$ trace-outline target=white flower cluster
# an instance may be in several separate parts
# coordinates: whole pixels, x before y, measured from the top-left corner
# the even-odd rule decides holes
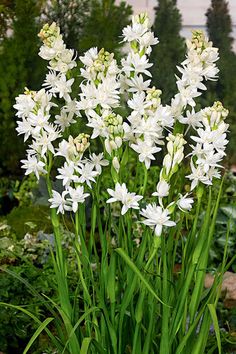
[[[121,116],[114,113],[113,109],[119,106],[120,84],[118,78],[119,70],[113,53],[111,54],[103,49],[98,52],[98,48],[90,48],[80,59],[85,66],[81,70],[81,76],[85,79],[80,86],[81,90],[80,96],[80,100],[77,104],[77,109],[85,111],[88,121],[87,126],[93,128],[93,132],[91,138],[94,139],[99,136],[104,138],[106,151],[111,155],[112,151],[118,149],[122,144],[123,129],[122,126],[123,120]]]
[[[102,173],[102,166],[106,166],[109,164],[107,160],[105,160],[102,153],[97,155],[93,153],[89,158],[83,158],[85,151],[89,148],[89,134],[80,133],[75,139],[70,135],[68,141],[63,139],[59,144],[55,156],[62,156],[65,160],[63,167],[58,168],[58,175],[55,177],[63,182],[62,183],[65,189],[60,196],[59,192],[53,191],[53,196],[48,200],[51,204],[51,208],[58,208],[58,212],[64,213],[64,210],[76,212],[78,209],[78,203],[84,203],[85,199],[89,194],[84,192],[86,185],[91,189],[92,187],[91,182],[95,183],[95,178]]]
[[[152,77],[148,70],[152,65],[148,60],[151,50],[151,46],[158,43],[158,39],[154,37],[153,32],[150,31],[150,24],[146,13],[133,17],[131,26],[128,26],[123,30],[124,40],[130,44],[130,50],[126,59],[122,59],[122,68],[123,74],[122,78],[123,84],[123,91],[128,93],[130,98],[127,103],[132,112],[127,119],[129,121],[124,123],[124,140],[129,141],[131,148],[139,154],[139,161],[144,162],[147,169],[150,169],[151,160],[155,160],[154,154],[162,150],[158,145],[163,145],[163,128],[172,128],[174,121],[171,112],[170,106],[162,106],[160,96],[162,92],[154,87],[149,88],[150,80],[144,81],[143,74]]]
[[[78,101],[71,98],[74,79],[72,70],[76,65],[74,51],[66,48],[58,27],[55,23],[44,26],[39,35],[43,42],[39,55],[49,62],[49,71],[43,84],[44,88],[37,92],[26,90],[24,94],[17,97],[15,107],[18,119],[17,133],[24,135],[24,140],[32,139],[27,152],[27,159],[22,161],[27,174],[33,173],[39,178],[40,174],[48,174],[48,180],[55,156],[63,163],[58,167],[56,179],[60,180],[63,188],[62,194],[52,189],[49,201],[52,208],[56,208],[58,213],[69,211],[77,212],[80,203],[84,203],[98,176],[102,174],[102,168],[111,164],[111,175],[115,189],[108,188],[107,192],[111,196],[106,203],[122,203],[121,214],[124,215],[130,209],[140,209],[139,203],[143,196],[130,191],[122,180],[124,164],[122,157],[124,151],[131,149],[137,153],[139,161],[144,164],[146,173],[163,145],[167,150],[153,196],[157,197],[158,203],[152,202],[141,209],[140,214],[144,218],[143,223],[154,229],[157,236],[161,235],[164,226],[171,227],[176,223],[170,219],[176,207],[183,212],[190,211],[194,200],[189,194],[182,195],[180,189],[177,196],[170,193],[173,175],[177,173],[184,158],[184,148],[187,143],[186,132],[191,128],[197,133],[190,138],[197,144],[191,145],[190,162],[191,173],[187,177],[191,182],[191,191],[201,182],[207,185],[212,184],[212,179],[220,177],[218,169],[224,156],[227,143],[226,134],[228,126],[224,121],[228,114],[219,101],[212,106],[195,113],[195,98],[201,94],[201,90],[206,90],[203,80],[215,80],[219,71],[215,63],[218,58],[218,51],[205,37],[202,31],[193,31],[192,39],[187,41],[187,56],[179,70],[182,75],[177,81],[178,92],[172,100],[170,106],[161,104],[161,91],[150,86],[151,80],[146,80],[145,75],[152,77],[148,69],[153,65],[148,61],[152,46],[159,42],[150,30],[149,20],[146,14],[141,14],[132,18],[132,24],[123,29],[124,42],[130,47],[127,56],[121,60],[121,68],[119,68],[113,54],[109,53],[103,49],[91,48],[80,59],[83,64],[81,71],[82,80]],[[76,116],[86,116],[86,127],[91,130],[91,136],[82,132],[75,137],[70,134],[70,125],[76,122]],[[91,139],[97,138],[102,142],[103,151],[97,154],[89,152]],[[127,105],[128,117],[122,117],[118,109],[126,99]]]
[[[192,146],[193,150],[191,154],[191,174],[187,177],[192,181],[191,186],[192,191],[200,182],[211,186],[213,178],[220,178],[220,174],[218,168],[222,166],[219,164],[225,155],[225,151],[228,141],[226,138],[226,133],[229,126],[224,121],[228,114],[228,110],[224,108],[220,102],[215,102],[213,106],[204,109],[197,113],[197,116],[201,126],[196,130],[197,136],[190,136],[196,142],[196,146]]]
[[[91,183],[95,181],[95,177],[101,174],[101,166],[107,166],[108,161],[103,158],[103,153],[97,155],[92,153],[88,158],[82,159],[84,153],[89,146],[89,135],[82,133],[75,138],[69,136],[68,140],[61,139],[57,148],[56,146],[58,138],[62,138],[64,130],[75,122],[74,116],[77,110],[77,102],[70,97],[71,89],[74,79],[67,80],[66,75],[69,70],[76,66],[76,64],[73,58],[75,52],[66,48],[64,43],[60,34],[60,30],[54,22],[51,26],[45,25],[39,35],[42,39],[44,44],[40,49],[39,55],[50,62],[49,72],[43,85],[46,89],[42,89],[37,92],[26,90],[24,94],[18,96],[14,107],[17,111],[17,115],[20,119],[17,123],[18,125],[16,129],[19,134],[24,134],[25,141],[31,137],[32,141],[27,150],[27,159],[22,161],[26,174],[34,173],[38,179],[40,174],[50,174],[51,160],[54,156],[62,156],[65,160],[64,165],[58,168],[58,174],[56,178],[62,181],[62,184],[65,190],[61,194],[56,191],[52,190],[52,198],[49,199],[52,208],[57,208],[57,212],[63,213],[70,210],[77,211],[78,207],[78,203],[83,203],[89,194],[84,192],[84,184],[91,188]],[[52,109],[59,114],[53,114],[55,118],[53,119],[51,112]],[[57,99],[56,103],[52,102],[53,98]],[[57,103],[61,98],[63,103]]]
[[[137,195],[134,193],[129,193],[126,186],[124,182],[121,186],[118,182],[117,184],[116,182],[115,189],[116,190],[108,189],[108,192],[111,196],[111,198],[107,200],[107,203],[111,203],[119,201],[123,204],[121,212],[122,216],[123,215],[131,208],[135,209],[139,209],[138,201],[140,201],[143,197],[144,196]]]
[[[163,198],[167,198],[169,196],[170,186],[170,181],[172,176],[177,172],[178,168],[184,157],[184,153],[183,152],[186,142],[184,139],[182,134],[178,134],[174,135],[170,133],[167,138],[167,153],[164,158],[163,163],[163,167],[160,173],[160,179],[156,187],[156,192],[152,193],[152,195],[158,197],[159,206],[154,203],[148,204],[146,208],[141,211],[141,215],[145,217],[144,224],[154,228],[157,236],[161,235],[163,226],[175,226],[175,222],[169,220],[170,218],[171,211],[173,211],[176,204],[180,210],[184,212],[191,210],[192,205],[194,201],[192,198],[188,198],[188,193],[184,196],[180,195],[176,202],[171,202],[165,207],[163,202]]]
[[[49,60],[50,68],[57,72],[64,73],[73,68],[77,65],[74,59],[75,54],[73,49],[67,49],[65,44],[60,33],[60,29],[54,21],[51,25],[45,24],[38,35],[44,44],[40,47],[39,56],[45,60]]]
[[[54,124],[49,121],[50,117],[50,108],[56,105],[51,102],[52,95],[48,93],[43,89],[37,92],[26,89],[25,93],[19,95],[16,99],[16,103],[13,107],[18,111],[16,116],[22,120],[17,121],[18,125],[16,129],[19,134],[24,134],[24,142],[30,137],[32,138],[32,142],[27,150],[27,160],[22,160],[23,166],[26,170],[26,174],[35,173],[35,174],[39,180],[39,173],[46,174],[45,166],[47,152],[50,151],[53,155],[55,152],[53,142],[60,137],[60,131]]]
[[[213,47],[211,42],[207,39],[202,30],[193,30],[191,40],[187,40],[187,57],[182,63],[182,67],[177,67],[182,75],[182,78],[177,77],[177,86],[179,91],[172,100],[171,107],[172,105],[172,111],[177,120],[181,116],[182,110],[188,105],[194,108],[195,104],[194,99],[202,94],[199,90],[206,90],[206,86],[204,85],[203,80],[216,80],[219,70],[215,63],[219,59],[218,52],[218,48]]]

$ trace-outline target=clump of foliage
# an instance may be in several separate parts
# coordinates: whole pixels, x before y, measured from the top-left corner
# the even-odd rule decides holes
[[[124,1],[119,2],[118,4],[113,0],[104,0],[100,1],[96,0],[90,0],[90,12],[88,17],[86,18],[85,23],[83,36],[80,41],[80,51],[84,51],[89,49],[91,47],[106,48],[107,51],[113,52],[120,57],[120,51],[123,45],[121,38],[121,33],[123,28],[129,23],[130,17],[132,13],[132,8]]]

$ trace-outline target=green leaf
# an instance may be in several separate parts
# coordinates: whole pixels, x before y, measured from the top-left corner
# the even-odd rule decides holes
[[[113,252],[111,256],[111,258],[108,272],[107,287],[107,291],[109,299],[110,299],[111,303],[113,303],[116,301],[115,286],[116,267],[116,254]]]
[[[25,349],[24,350],[23,354],[26,354],[34,342],[40,334],[47,326],[47,325],[54,319],[50,317],[48,318],[43,322],[41,324],[35,332],[28,343]]]
[[[218,321],[216,313],[215,306],[212,304],[207,304],[208,307],[210,312],[213,323],[216,336],[218,349],[219,354],[223,353],[222,352],[221,350],[221,346],[220,331]]]
[[[222,212],[230,218],[236,219],[236,205],[229,205],[221,207]]]
[[[92,341],[92,337],[86,337],[85,339],[84,337],[82,344],[80,354],[85,354],[89,353],[88,351],[91,343]]]
[[[167,306],[169,305],[164,304],[162,300],[158,297],[156,293],[148,282],[144,277],[140,271],[132,261],[122,248],[118,248],[114,250],[124,259],[124,260],[127,264],[139,278],[145,286],[150,293],[160,302],[165,305]]]
[[[66,343],[62,352],[62,354],[64,354],[67,347],[70,341],[70,340],[78,327],[84,320],[89,314],[95,311],[101,311],[100,308],[96,307],[92,307],[83,314],[76,323],[71,332],[69,335],[68,339]]]

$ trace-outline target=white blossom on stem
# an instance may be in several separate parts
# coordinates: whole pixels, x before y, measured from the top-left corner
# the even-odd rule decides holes
[[[107,203],[113,203],[119,201],[123,204],[122,207],[121,214],[124,215],[130,208],[135,209],[139,209],[139,205],[138,203],[143,197],[144,196],[137,195],[134,193],[129,193],[125,183],[122,184],[122,185],[117,182],[115,186],[115,190],[109,189],[107,189],[108,193],[112,196],[107,201]]]
[[[145,225],[151,226],[149,227],[154,228],[156,236],[161,236],[162,232],[163,226],[171,227],[176,225],[176,223],[175,222],[170,220],[169,211],[168,209],[163,209],[162,207],[158,206],[154,203],[152,204],[148,204],[146,208],[141,210],[140,214],[146,219],[142,221]]]
[[[57,214],[60,213],[64,214],[65,211],[71,211],[72,209],[70,205],[69,204],[68,200],[66,200],[65,196],[68,195],[68,191],[63,191],[62,194],[54,190],[52,190],[52,196],[49,200],[50,206],[50,208],[57,208]]]

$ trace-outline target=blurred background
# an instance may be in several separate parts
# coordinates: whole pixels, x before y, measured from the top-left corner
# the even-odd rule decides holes
[[[230,142],[228,150],[227,165],[232,167],[236,162],[236,150],[234,145],[236,137],[236,56],[235,52],[236,44],[236,1],[212,0],[130,0],[124,1],[102,0],[0,0],[0,150],[0,214],[7,213],[9,208],[5,197],[11,195],[15,187],[15,181],[22,181],[23,175],[20,165],[20,161],[24,156],[25,148],[22,137],[18,137],[15,130],[15,123],[16,119],[13,107],[16,96],[23,91],[25,87],[35,90],[39,89],[44,78],[46,70],[45,62],[37,55],[40,44],[37,34],[44,23],[55,21],[60,25],[67,46],[76,49],[78,56],[92,46],[103,47],[115,53],[118,61],[123,50],[121,40],[122,28],[127,25],[132,14],[147,11],[150,16],[155,34],[159,39],[160,43],[154,48],[151,59],[154,64],[152,68],[153,84],[163,91],[162,99],[164,103],[169,103],[171,98],[176,92],[175,75],[177,71],[175,66],[183,60],[185,51],[185,37],[191,36],[191,28],[200,28],[205,29],[216,47],[219,47],[220,57],[218,64],[220,71],[220,79],[216,82],[208,83],[208,91],[198,101],[199,108],[204,105],[212,105],[214,100],[221,100],[230,111],[228,121],[230,125]]]

